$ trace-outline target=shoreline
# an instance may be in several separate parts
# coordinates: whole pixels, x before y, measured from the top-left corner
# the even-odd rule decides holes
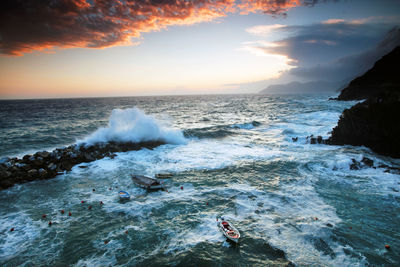
[[[83,144],[79,145],[76,144],[61,148],[57,148],[50,152],[46,151],[40,151],[33,154],[27,154],[20,158],[15,157],[11,158],[7,157],[0,159],[0,190],[6,189],[16,184],[22,184],[37,180],[42,180],[51,179],[55,177],[59,174],[65,171],[70,171],[74,165],[86,162],[90,162],[107,157],[113,158],[116,152],[136,151],[145,148],[152,149],[166,143],[159,141],[147,141],[138,143],[128,142],[119,142],[97,143],[93,145],[87,146]]]

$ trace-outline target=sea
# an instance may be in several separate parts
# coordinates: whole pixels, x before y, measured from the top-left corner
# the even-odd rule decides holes
[[[161,140],[167,143],[154,149],[116,153],[115,157],[80,164],[50,180],[39,180],[0,191],[0,266],[400,266],[400,175],[388,172],[381,165],[399,167],[400,160],[376,154],[366,147],[336,146],[309,143],[306,137],[312,135],[327,138],[343,111],[357,102],[328,101],[329,95],[206,95],[202,96],[171,96],[25,100],[0,100],[0,157],[17,157],[45,150],[49,151],[69,145],[115,141],[135,141]],[[167,190],[148,192],[132,184],[131,173],[153,177],[158,173],[172,173],[173,177],[163,180]],[[241,233],[240,244],[229,243],[217,228],[217,221],[221,216],[230,221]],[[359,161],[364,157],[372,159],[375,166],[354,170],[350,168],[353,159]],[[131,201],[119,202],[118,190],[126,190],[131,196]]]

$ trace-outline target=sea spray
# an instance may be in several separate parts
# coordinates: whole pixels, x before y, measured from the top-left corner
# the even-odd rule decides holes
[[[77,143],[82,144],[91,145],[97,143],[106,143],[111,141],[120,142],[132,142],[136,143],[150,141],[160,141],[172,144],[185,144],[186,140],[183,134],[180,130],[169,128],[165,126],[159,121],[152,116],[146,114],[135,106],[134,108],[122,109],[114,109],[109,119],[108,127],[101,127],[89,136]]]

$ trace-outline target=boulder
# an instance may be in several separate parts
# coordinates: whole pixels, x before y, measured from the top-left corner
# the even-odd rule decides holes
[[[373,161],[372,159],[365,157],[363,157],[361,161],[362,163],[369,167],[372,167],[374,162]]]
[[[29,159],[33,156],[29,154],[25,155],[24,155],[22,159],[24,163],[25,162],[26,163],[31,162],[31,159]]]
[[[32,169],[28,171],[27,170],[27,174],[29,177],[33,177],[37,176],[38,172],[36,169]]]
[[[83,155],[85,163],[86,162],[90,162],[96,160],[96,158],[90,153],[84,153]]]
[[[11,172],[2,170],[1,172],[0,170],[0,177],[3,179],[8,178],[13,174]]]
[[[361,165],[360,162],[359,162],[354,159],[352,159],[352,164],[350,165],[350,169],[353,170],[357,170],[361,169]]]
[[[40,152],[38,152],[34,155],[37,157],[40,157],[44,159],[48,158],[50,156],[50,152],[44,151]]]
[[[38,174],[41,179],[47,178],[48,173],[45,169],[41,168],[38,170]]]
[[[49,163],[51,164],[48,164],[47,169],[51,171],[55,171],[57,169],[57,165],[53,163]]]

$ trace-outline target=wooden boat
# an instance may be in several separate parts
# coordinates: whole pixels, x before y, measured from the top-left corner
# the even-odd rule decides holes
[[[155,177],[161,179],[165,179],[170,178],[174,175],[170,173],[158,173],[160,174],[156,174]]]
[[[240,232],[229,222],[221,218],[218,222],[218,226],[220,230],[227,239],[235,243],[238,243],[240,238]]]
[[[140,175],[131,175],[133,182],[137,184],[139,186],[148,190],[155,190],[162,189],[164,188],[162,182],[157,179],[144,176]]]
[[[120,200],[129,200],[130,198],[130,194],[128,192],[124,191],[120,190],[122,191],[119,191],[119,196]]]

